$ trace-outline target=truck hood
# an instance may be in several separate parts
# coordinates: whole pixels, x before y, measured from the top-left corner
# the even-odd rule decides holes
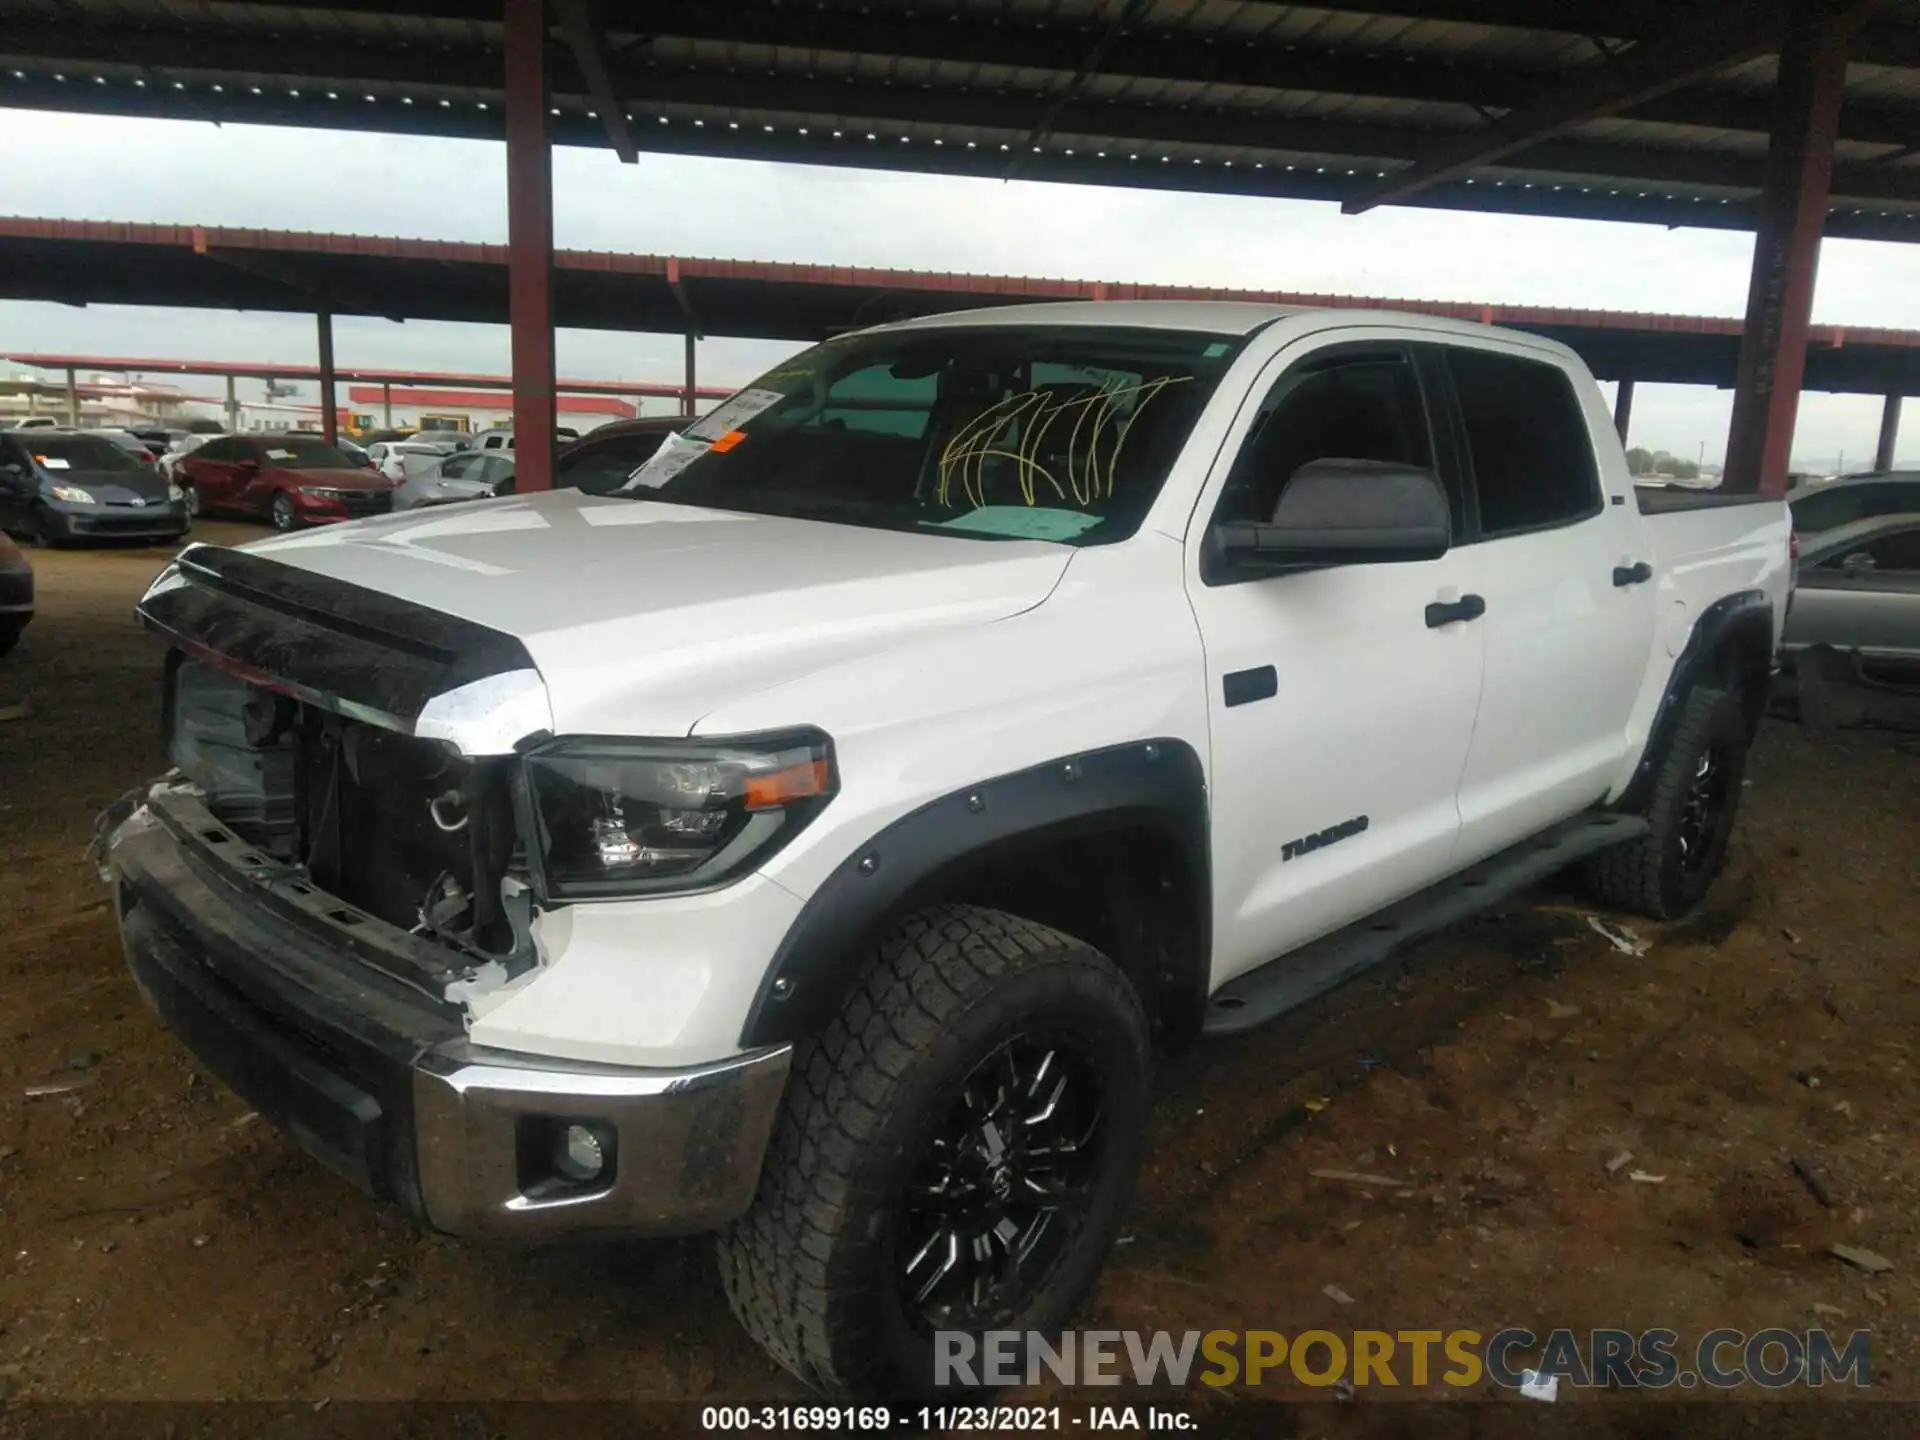
[[[558,734],[676,735],[690,733],[702,716],[723,704],[835,663],[896,646],[936,629],[993,622],[1040,604],[1060,579],[1074,551],[1048,542],[969,539],[739,513],[565,491],[417,510],[262,541],[243,548],[287,565],[371,589],[514,636],[522,642],[545,682]]]

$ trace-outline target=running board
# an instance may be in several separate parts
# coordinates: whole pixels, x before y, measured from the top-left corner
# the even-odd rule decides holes
[[[1589,812],[1548,829],[1365,918],[1236,978],[1211,996],[1203,1029],[1207,1035],[1229,1035],[1253,1029],[1328,991],[1354,975],[1381,962],[1407,944],[1462,921],[1592,853],[1646,834],[1650,826],[1642,816]]]

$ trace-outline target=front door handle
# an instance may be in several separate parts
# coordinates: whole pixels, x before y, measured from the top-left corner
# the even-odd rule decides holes
[[[1652,566],[1647,562],[1641,561],[1628,566],[1616,566],[1612,573],[1613,584],[1617,589],[1647,582],[1652,578]]]
[[[1427,628],[1438,628],[1449,623],[1471,621],[1483,616],[1487,608],[1484,598],[1476,594],[1465,594],[1458,601],[1450,603],[1433,602],[1427,605],[1424,612]]]

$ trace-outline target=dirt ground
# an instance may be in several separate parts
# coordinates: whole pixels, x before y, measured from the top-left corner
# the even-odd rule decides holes
[[[1268,1031],[1173,1057],[1163,1068],[1151,1157],[1130,1222],[1083,1323],[1152,1330],[1667,1327],[1692,1340],[1716,1326],[1871,1329],[1874,1396],[1920,1400],[1920,1169],[1913,1140],[1920,1033],[1920,741],[1858,731],[1821,738],[1769,721],[1754,756],[1733,860],[1701,916],[1665,927],[1630,922],[1652,947],[1630,957],[1591,930],[1579,895],[1558,889],[1445,937]],[[29,1400],[806,1399],[733,1326],[701,1241],[502,1252],[426,1235],[345,1187],[199,1070],[147,1012],[124,973],[104,891],[84,855],[94,812],[161,766],[157,646],[134,625],[130,608],[164,553],[35,551],[41,614],[0,672],[0,706],[25,698],[32,711],[0,732],[0,1399]],[[1405,1407],[1367,1403],[1284,1412],[1242,1395],[1194,1398],[1206,1415],[1270,1415],[1260,1434],[1400,1434]],[[1914,1433],[1917,1410],[1854,1406],[1850,1429]],[[1869,1275],[1827,1253],[1836,1240],[1878,1251],[1895,1268]],[[1388,1176],[1393,1187],[1313,1177],[1318,1168]],[[244,539],[247,527],[203,525],[203,538]]]

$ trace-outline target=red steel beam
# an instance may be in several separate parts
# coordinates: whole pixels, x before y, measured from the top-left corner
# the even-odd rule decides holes
[[[551,489],[556,435],[555,354],[553,318],[552,166],[548,121],[546,56],[547,22],[544,0],[504,0],[505,104],[509,239],[508,267],[510,346],[514,384],[516,484],[521,493]]]
[[[1821,235],[1828,204],[1849,40],[1869,7],[1857,5],[1843,13],[1822,0],[1783,0],[1785,23],[1776,87],[1776,118],[1768,153],[1767,182],[1758,217],[1745,328],[1737,373],[1722,490],[1774,495],[1785,494],[1805,362]]]

